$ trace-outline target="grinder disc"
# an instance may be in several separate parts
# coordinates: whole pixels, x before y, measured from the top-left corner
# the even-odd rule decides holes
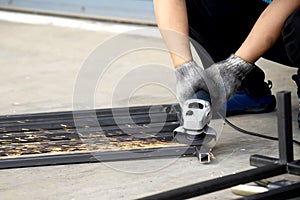
[[[186,133],[176,132],[178,133],[174,134],[174,137],[176,141],[182,144],[187,144],[193,146],[199,146],[203,144],[205,140],[205,136],[207,135],[203,134],[195,135],[190,135]]]
[[[208,126],[207,126],[203,129],[198,131],[192,130],[188,130],[181,126],[177,128],[173,131],[174,140],[175,139],[178,143],[187,144],[193,146],[198,146],[210,144],[209,146],[214,145],[210,142],[215,141],[212,143],[215,143],[216,139],[216,133],[213,129]]]

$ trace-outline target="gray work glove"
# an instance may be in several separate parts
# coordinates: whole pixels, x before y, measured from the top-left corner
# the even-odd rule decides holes
[[[256,66],[252,64],[233,54],[228,58],[220,62],[214,64],[205,70],[205,74],[204,79],[207,86],[214,105],[213,106],[218,108],[235,94],[236,90],[240,87],[242,81],[245,77],[250,71]]]
[[[176,80],[176,92],[178,100],[182,103],[188,99],[194,96],[195,94],[198,90],[204,88],[207,92],[207,88],[205,84],[203,76],[204,74],[204,69],[198,66],[194,61],[190,61],[190,62],[185,63],[176,68],[175,72]]]

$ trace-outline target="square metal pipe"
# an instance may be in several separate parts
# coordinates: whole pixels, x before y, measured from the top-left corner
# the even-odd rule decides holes
[[[294,161],[293,142],[292,124],[291,103],[291,92],[283,91],[276,93],[277,97],[278,107],[277,114],[278,124],[279,148],[279,161],[283,164],[285,164]]]

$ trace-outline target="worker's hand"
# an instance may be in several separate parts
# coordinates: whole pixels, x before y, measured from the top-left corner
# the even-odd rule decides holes
[[[190,98],[195,95],[195,94],[199,89],[203,89],[207,91],[207,88],[205,84],[203,76],[204,74],[204,69],[198,66],[194,61],[190,61],[190,62],[185,63],[177,67],[175,71],[176,79],[176,91],[178,100],[182,103],[186,100]]]
[[[213,101],[215,101],[215,106],[219,106],[232,97],[238,88],[241,84],[241,81],[245,78],[246,74],[250,72],[250,71],[256,66],[252,64],[233,54],[230,57],[223,61],[214,64],[205,70],[205,77],[204,75],[205,82],[208,87],[210,95]]]

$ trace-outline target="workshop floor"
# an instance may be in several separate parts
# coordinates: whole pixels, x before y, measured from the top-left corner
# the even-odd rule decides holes
[[[157,47],[161,45],[159,39],[148,34],[133,34],[116,39],[110,38],[117,34],[113,25],[106,24],[103,30],[87,30],[50,25],[38,25],[0,21],[0,76],[0,115],[73,110],[73,102],[83,101],[83,103],[76,105],[75,109],[88,108],[90,104],[84,101],[84,92],[81,99],[74,98],[75,85],[79,83],[77,77],[84,74],[81,70],[90,65],[98,65],[101,69],[101,62],[112,52],[111,56],[116,56],[112,54],[122,47],[124,54],[116,59],[98,80],[94,90],[95,104],[97,108],[116,106],[126,106],[174,103],[176,100],[171,87],[175,84],[169,56],[164,50],[155,48],[135,49],[129,45],[135,43]],[[227,125],[217,122],[217,127],[222,134],[213,152],[216,158],[212,164],[200,165],[196,157],[155,159],[145,160],[44,167],[4,170],[0,170],[0,195],[2,200],[15,199],[29,200],[34,199],[60,199],[64,200],[79,199],[133,199],[190,184],[234,173],[251,168],[249,164],[249,155],[258,154],[277,157],[277,142],[245,135],[234,130]],[[300,133],[296,124],[297,109],[296,87],[290,76],[296,72],[296,68],[291,68],[261,59],[258,63],[266,73],[267,78],[273,81],[273,94],[284,89],[292,92],[293,123],[295,139],[300,140]],[[234,124],[244,129],[268,135],[277,136],[277,125],[276,112],[265,114],[236,116],[228,118]],[[233,199],[237,197],[228,190],[218,192],[200,197],[194,199]],[[146,72],[143,77],[142,71],[137,71],[139,66],[149,66],[154,63],[170,67],[145,68]],[[132,86],[134,75],[138,74],[140,87]],[[142,80],[150,77],[156,77],[156,82],[152,84]],[[299,160],[299,145],[295,149],[295,157]],[[290,176],[285,177],[300,181],[300,177]],[[135,90],[126,91],[127,86]],[[100,44],[105,41],[112,41]]]

